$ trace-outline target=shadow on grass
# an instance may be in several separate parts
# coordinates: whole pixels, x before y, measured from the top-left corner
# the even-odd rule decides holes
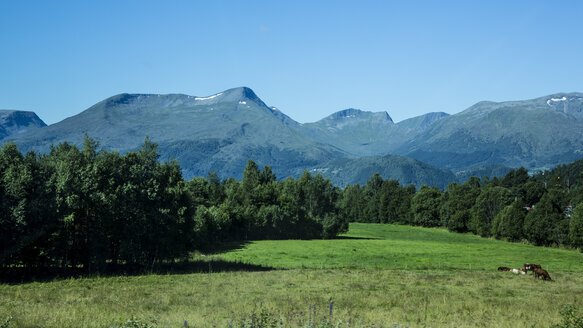
[[[235,272],[239,271],[244,272],[255,272],[276,270],[275,268],[239,262],[231,262],[220,259],[211,259],[209,260],[193,260],[171,263],[164,263],[156,265],[153,269],[127,265],[109,266],[105,272],[95,273],[89,273],[82,268],[33,267],[35,268],[18,267],[0,268],[0,283],[11,284],[18,284],[34,282],[45,282],[75,278],[107,277],[130,276],[135,276],[151,274],[170,275],[201,273]]]
[[[245,248],[251,242],[247,241],[233,241],[231,242],[226,242],[218,243],[209,248],[209,247],[203,250],[206,254],[217,254]]]
[[[337,236],[331,239],[351,240],[379,240],[383,238],[370,237],[366,237],[348,236]]]

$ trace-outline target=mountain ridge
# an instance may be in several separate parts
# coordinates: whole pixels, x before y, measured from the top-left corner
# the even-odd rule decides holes
[[[373,112],[350,108],[333,113],[315,122],[300,124],[274,107],[268,107],[251,88],[237,87],[204,97],[181,94],[135,94],[123,93],[106,98],[78,114],[51,125],[10,134],[3,137],[2,142],[15,141],[22,150],[48,151],[50,145],[65,141],[80,145],[85,132],[98,141],[105,149],[125,152],[137,149],[147,136],[159,144],[161,159],[175,158],[180,162],[186,178],[219,170],[220,176],[240,178],[248,159],[252,158],[260,165],[272,166],[277,177],[296,176],[306,169],[322,168],[327,163],[350,166],[355,170],[361,166],[376,164],[380,167],[390,167],[392,161],[405,165],[406,161],[388,155],[405,156],[430,165],[436,169],[484,174],[504,171],[506,167],[544,168],[583,158],[583,93],[558,93],[529,100],[502,102],[481,101],[456,114],[450,115],[443,112],[432,112],[395,123],[386,111]],[[434,170],[423,165],[411,165],[407,166],[422,170]]]
[[[4,110],[0,110],[0,139],[16,134],[24,133],[32,129],[41,128],[47,126],[35,113],[31,111],[27,111],[7,109],[2,109]]]

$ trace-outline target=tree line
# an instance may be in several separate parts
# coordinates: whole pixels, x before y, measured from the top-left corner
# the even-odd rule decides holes
[[[413,186],[399,186],[398,182],[393,180],[384,180],[377,174],[373,175],[364,186],[350,185],[345,188],[341,198],[345,205],[352,204],[352,207],[343,206],[344,213],[351,221],[402,224],[430,227],[444,227],[453,232],[464,233],[469,232],[485,237],[490,237],[510,241],[525,241],[535,245],[583,248],[583,160],[531,176],[526,169],[521,168],[510,171],[504,177],[484,178],[471,177],[464,183],[450,183],[444,191],[423,184],[417,192]]]
[[[532,176],[523,168],[513,170],[501,178],[469,178],[464,184],[450,183],[445,190],[423,185],[417,191],[414,185],[402,186],[395,180],[385,180],[378,174],[374,174],[365,185],[348,185],[343,189],[333,186],[329,179],[305,171],[298,179],[289,178],[278,181],[268,165],[261,170],[253,160],[248,161],[241,181],[231,178],[221,180],[216,173],[184,181],[177,161],[160,162],[156,144],[147,139],[138,150],[124,154],[100,149],[96,141],[86,136],[82,148],[64,142],[52,148],[48,154],[21,153],[14,143],[6,143],[0,150],[0,268],[29,267],[76,268],[89,273],[109,272],[122,266],[142,269],[189,258],[191,252],[211,250],[224,242],[257,239],[299,239],[332,238],[348,230],[348,222],[391,223],[446,228],[453,232],[465,232],[512,241],[525,241],[538,245],[583,248],[583,160]]]
[[[147,139],[140,149],[121,155],[117,152],[100,150],[96,141],[86,136],[82,148],[65,143],[54,146],[47,155],[30,152],[22,154],[14,143],[7,143],[0,150],[0,267],[47,268],[78,269],[88,273],[108,272],[123,266],[143,269],[187,258],[192,251],[209,249],[225,241],[256,239],[307,238],[331,238],[348,229],[348,222],[341,216],[338,204],[339,190],[320,175],[313,176],[306,171],[299,179],[288,179],[278,182],[270,167],[260,170],[252,159],[247,164],[241,182],[231,178],[220,182],[215,172],[204,178],[183,179],[180,167],[176,161],[160,162],[156,144]]]

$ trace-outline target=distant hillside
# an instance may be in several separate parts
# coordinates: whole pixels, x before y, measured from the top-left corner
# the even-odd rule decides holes
[[[440,169],[419,161],[409,158],[398,156],[388,155],[384,156],[365,157],[354,159],[336,159],[311,168],[309,172],[316,173],[320,173],[325,176],[330,178],[334,184],[343,187],[349,184],[365,184],[373,174],[378,173],[386,180],[392,179],[396,180],[402,185],[408,185],[412,184],[418,187],[424,184],[438,187],[444,190],[449,182],[456,181],[456,177],[451,171]]]
[[[442,112],[432,112],[426,114],[411,118],[397,123],[397,126],[401,129],[408,132],[413,132],[415,131],[419,132],[423,131],[434,123],[443,118],[449,116],[449,114]]]
[[[403,121],[395,124],[387,112],[369,112],[356,109],[347,109],[335,113],[315,123],[306,123],[300,127],[300,131],[313,137],[323,143],[328,143],[356,156],[365,156],[384,155],[392,153],[405,142],[423,131],[435,122],[449,114],[443,113],[430,113]]]
[[[571,192],[578,190],[579,198],[580,198],[576,205],[583,201],[583,159],[570,163],[557,166],[548,171],[539,172],[534,178],[543,183],[548,187],[558,187]]]
[[[500,164],[511,167],[523,166],[529,169],[542,169],[573,161],[583,157],[583,94],[579,93],[557,94],[530,100],[495,103],[496,102],[481,102],[460,113],[443,118],[431,125],[424,131],[399,147],[397,153],[414,158],[442,168],[461,170],[471,167],[492,164]]]
[[[356,109],[347,109],[335,113],[321,120],[314,123],[307,123],[302,125],[299,131],[308,135],[323,143],[328,143],[353,155],[358,156],[385,154],[390,150],[391,144],[395,144],[399,142],[391,137],[395,125],[387,112],[369,112]]]
[[[33,112],[28,111],[8,110],[0,110],[0,139],[13,135],[23,133],[39,128],[46,126],[46,124]]]
[[[490,164],[488,165],[478,166],[454,172],[457,178],[458,182],[462,183],[466,181],[471,177],[477,177],[481,179],[485,177],[491,178],[496,177],[502,177],[512,170],[512,168],[499,164]]]

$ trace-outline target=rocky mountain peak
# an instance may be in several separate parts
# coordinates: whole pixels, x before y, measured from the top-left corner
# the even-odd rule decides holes
[[[16,134],[23,133],[32,129],[41,128],[47,125],[33,112],[29,111],[7,110],[0,110],[0,138]]]

